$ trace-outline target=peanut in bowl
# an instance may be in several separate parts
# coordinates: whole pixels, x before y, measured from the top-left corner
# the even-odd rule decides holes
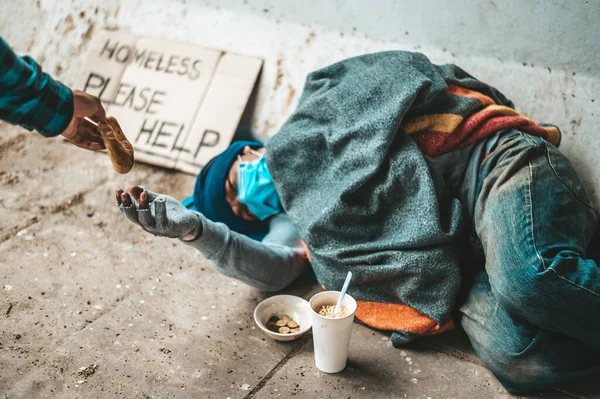
[[[277,295],[266,299],[259,303],[255,309],[254,314],[254,320],[258,327],[270,337],[279,341],[289,341],[297,339],[312,327],[310,312],[311,312],[308,301],[300,297],[291,295]],[[279,323],[274,323],[275,317]],[[275,332],[280,330],[281,332]]]

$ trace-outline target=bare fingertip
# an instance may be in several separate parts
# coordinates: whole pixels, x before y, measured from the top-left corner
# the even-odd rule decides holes
[[[140,198],[141,193],[145,192],[144,191],[140,186],[134,185],[129,188],[129,191],[133,197],[137,200],[141,199]]]
[[[147,193],[143,192],[140,195],[140,207],[144,209],[148,209],[149,208],[148,199]]]
[[[122,201],[125,206],[128,206],[132,204],[131,199],[127,193],[122,193],[121,196]]]

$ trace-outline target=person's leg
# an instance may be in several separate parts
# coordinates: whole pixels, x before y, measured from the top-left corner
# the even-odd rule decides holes
[[[594,261],[586,256],[586,251],[593,237],[597,220],[587,193],[568,160],[552,145],[539,138],[520,133],[500,143],[482,164],[480,192],[475,207],[475,228],[483,246],[492,294],[504,308],[535,326],[570,336],[600,351],[600,327],[600,269]]]
[[[521,317],[505,309],[494,296],[486,272],[483,270],[475,276],[475,280],[467,299],[460,309],[461,314],[460,323],[467,334],[476,353],[485,365],[489,368],[508,391],[514,394],[520,394],[550,388],[565,382],[572,382],[600,372],[600,352],[592,349],[575,339],[556,332],[541,329],[532,325]]]
[[[587,259],[592,252],[586,253],[596,226],[596,218],[584,189],[568,161],[553,147],[536,138],[519,133],[500,144],[482,164],[479,195],[476,206],[474,225],[485,255],[485,269],[479,272],[463,306],[461,323],[478,355],[509,391],[516,393],[545,388],[600,371],[600,341],[595,337],[600,326],[600,271],[594,260]]]

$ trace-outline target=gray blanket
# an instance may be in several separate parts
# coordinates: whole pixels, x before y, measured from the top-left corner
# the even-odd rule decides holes
[[[315,273],[320,283],[332,290],[340,290],[348,269],[355,275],[348,292],[358,300],[406,305],[441,325],[449,320],[460,282],[457,244],[462,228],[462,211],[460,202],[447,195],[441,175],[400,126],[407,113],[415,114],[445,90],[446,84],[437,67],[421,54],[398,51],[372,54],[346,60],[309,74],[298,107],[281,129],[267,144],[268,165],[285,208],[309,249]],[[399,330],[393,337],[395,345],[411,340],[416,334]]]

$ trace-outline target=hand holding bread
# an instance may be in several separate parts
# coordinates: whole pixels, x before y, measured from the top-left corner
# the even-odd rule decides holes
[[[66,140],[78,147],[93,151],[103,150],[105,147],[101,138],[94,127],[84,121],[86,119],[95,121],[94,126],[99,122],[106,122],[106,116],[104,108],[99,98],[79,90],[73,90],[73,114],[70,122],[66,129],[61,134]]]

